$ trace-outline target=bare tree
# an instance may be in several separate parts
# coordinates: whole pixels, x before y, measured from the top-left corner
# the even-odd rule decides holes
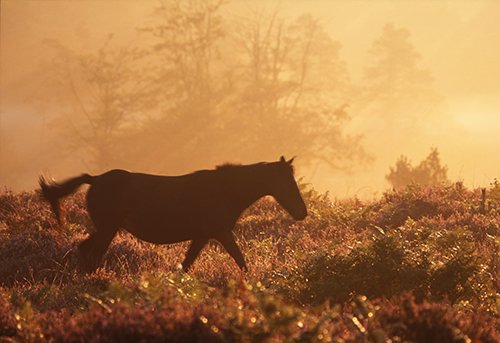
[[[67,152],[73,153],[77,150],[83,150],[89,157],[88,164],[97,170],[104,170],[123,161],[123,147],[119,146],[119,138],[128,127],[135,125],[140,121],[140,115],[153,106],[151,84],[143,75],[138,64],[141,54],[138,49],[126,47],[113,47],[111,34],[102,47],[95,52],[83,53],[76,52],[54,41],[47,41],[48,45],[54,49],[55,55],[47,70],[50,76],[50,82],[51,88],[50,95],[44,94],[43,101],[51,101],[59,110],[59,114],[55,116],[55,124],[66,138]]]
[[[146,30],[154,41],[151,52],[160,57],[162,62],[154,69],[162,95],[161,116],[151,121],[139,138],[152,148],[141,154],[147,170],[167,170],[186,169],[232,159],[250,161],[275,158],[282,154],[292,155],[299,154],[306,163],[321,161],[334,168],[344,167],[357,158],[365,157],[358,138],[345,135],[343,128],[348,119],[346,103],[349,89],[349,78],[346,66],[340,57],[340,44],[332,40],[312,16],[303,16],[289,23],[274,13],[270,15],[259,12],[228,24],[220,13],[222,1],[199,0],[188,2],[164,1],[157,11],[159,22]],[[155,160],[155,167],[147,162]]]
[[[346,162],[364,156],[357,137],[346,136],[341,128],[349,118],[346,112],[349,86],[349,77],[345,64],[340,57],[340,45],[329,37],[318,22],[308,15],[301,16],[289,24],[275,13],[270,16],[257,12],[238,27],[236,40],[238,44],[241,58],[241,84],[239,90],[239,112],[244,118],[241,124],[252,130],[252,134],[244,137],[248,155],[262,155],[263,151],[270,157],[281,151],[290,154],[300,154],[306,162],[321,161],[335,168],[344,167]]]
[[[158,58],[149,75],[154,78],[160,94],[158,116],[152,119],[137,136],[150,148],[145,152],[136,151],[132,152],[144,168],[150,170],[177,170],[178,165],[187,168],[209,163],[217,157],[217,142],[220,138],[219,131],[219,108],[227,92],[221,84],[225,69],[220,56],[219,45],[224,35],[222,16],[218,13],[223,1],[197,0],[188,2],[170,1],[163,1],[155,11],[157,22],[150,27],[142,29],[151,36],[149,54],[153,54]]]
[[[357,137],[346,135],[343,128],[348,120],[347,107],[350,85],[347,69],[340,56],[340,44],[329,37],[318,22],[310,16],[302,16],[291,22],[281,19],[277,13],[269,15],[258,13],[231,25],[221,15],[222,0],[196,0],[184,2],[170,0],[162,2],[155,12],[157,21],[145,29],[141,49],[118,49],[113,47],[110,40],[95,53],[79,54],[57,45],[56,82],[68,91],[60,102],[63,109],[64,126],[70,135],[71,148],[83,147],[92,157],[91,163],[98,169],[105,169],[126,160],[135,168],[147,171],[173,173],[209,165],[225,160],[255,161],[274,158],[281,155],[300,155],[303,163],[324,163],[333,168],[342,168],[365,156]]]

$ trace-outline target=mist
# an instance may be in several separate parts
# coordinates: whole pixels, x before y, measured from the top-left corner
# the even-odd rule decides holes
[[[435,147],[451,181],[462,181],[469,187],[486,186],[499,176],[500,88],[500,3],[492,1],[231,1],[213,9],[200,6],[211,13],[210,26],[197,40],[207,45],[195,50],[173,33],[187,24],[176,20],[170,2],[146,1],[6,1],[1,1],[0,102],[0,185],[16,190],[35,189],[39,173],[47,174],[59,179],[84,172],[97,173],[114,168],[166,174],[180,174],[226,162],[250,163],[296,155],[297,174],[318,189],[339,197],[371,197],[391,187],[384,177],[402,154],[417,165]],[[114,112],[114,125],[100,119],[108,118]],[[180,16],[191,10],[178,5]],[[113,106],[113,112],[102,108],[104,103]],[[263,53],[256,59],[256,45]]]

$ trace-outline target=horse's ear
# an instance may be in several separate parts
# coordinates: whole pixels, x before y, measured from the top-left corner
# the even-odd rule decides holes
[[[291,165],[296,157],[295,155],[294,157],[293,157],[289,160],[286,162]]]
[[[282,155],[280,158],[280,162],[286,162],[285,157]]]

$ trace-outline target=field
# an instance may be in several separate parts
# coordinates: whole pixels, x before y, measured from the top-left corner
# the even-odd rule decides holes
[[[80,192],[64,200],[67,222],[62,228],[57,225],[48,205],[41,201],[36,192],[14,193],[6,190],[0,193],[0,342],[50,341],[59,342],[398,342],[499,342],[500,218],[500,185],[494,182],[483,197],[481,190],[469,190],[459,183],[449,186],[421,187],[413,186],[401,191],[390,191],[373,201],[348,200],[334,201],[306,186],[301,187],[310,213],[308,219],[296,223],[271,199],[263,199],[246,211],[235,229],[238,242],[246,257],[250,272],[241,273],[236,264],[215,241],[205,248],[187,275],[177,269],[187,248],[187,243],[159,246],[143,243],[126,233],[119,233],[103,260],[103,267],[88,275],[77,272],[75,246],[92,228],[84,207],[84,193]]]

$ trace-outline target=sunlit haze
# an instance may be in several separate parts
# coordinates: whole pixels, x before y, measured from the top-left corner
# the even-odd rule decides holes
[[[420,1],[336,0],[226,1],[213,16],[221,19],[220,41],[211,53],[210,65],[196,64],[197,76],[204,74],[219,96],[206,108],[203,102],[179,105],[171,102],[180,98],[171,92],[179,90],[166,76],[153,81],[157,93],[141,93],[149,82],[172,60],[164,50],[151,48],[158,42],[147,29],[167,24],[153,11],[164,3],[160,1],[51,1],[1,0],[0,105],[0,185],[14,190],[35,189],[39,173],[59,179],[84,172],[96,173],[115,168],[166,174],[180,174],[226,162],[257,162],[297,154],[297,175],[316,188],[338,197],[372,197],[391,187],[385,177],[401,155],[407,156],[415,166],[436,147],[442,164],[448,166],[448,180],[464,182],[468,187],[485,187],[500,175],[500,0]],[[297,120],[282,124],[308,127],[326,122],[325,135],[337,132],[353,138],[353,142],[330,136],[305,149],[309,141],[298,136],[288,144],[293,127],[281,132],[279,116],[257,122],[252,120],[250,104],[262,101],[265,94],[244,93],[250,86],[250,72],[242,71],[251,57],[245,55],[245,37],[252,37],[256,23],[263,26],[262,35],[274,17],[273,30],[283,23],[283,33],[297,38],[290,51],[300,44],[305,24],[316,20],[316,30],[326,37],[310,46],[314,55],[307,62],[304,90],[277,97],[274,106],[286,117],[289,99],[296,99]],[[83,65],[93,68],[86,56],[97,56],[102,47],[111,49],[132,48],[138,57],[118,57],[120,63],[135,63],[137,79],[127,79],[120,94],[126,99],[117,108],[123,111],[123,122],[105,132],[114,139],[100,145],[83,142],[102,137],[85,131],[88,125],[80,105],[97,110],[96,99],[102,99],[89,84],[88,75],[76,75]],[[282,82],[275,92],[287,92],[301,77],[301,54],[290,57],[276,82]],[[307,118],[342,107],[348,118],[311,122]],[[94,157],[100,146],[113,151],[108,145],[119,146],[119,153]],[[402,71],[390,83],[391,89],[384,88],[384,77],[398,68]],[[248,147],[262,136],[268,140],[267,144]],[[75,74],[62,74],[62,65],[71,67]],[[93,118],[90,127],[109,124]],[[294,21],[307,13],[311,21]],[[76,90],[65,82],[74,77]],[[385,57],[387,47],[397,55]],[[409,61],[412,65],[398,66],[398,61]],[[235,141],[244,136],[241,150]],[[227,133],[228,141],[218,139]],[[160,118],[162,124],[150,124]]]

